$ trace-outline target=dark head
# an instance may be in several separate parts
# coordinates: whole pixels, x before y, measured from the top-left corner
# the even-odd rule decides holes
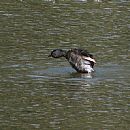
[[[66,55],[66,51],[61,49],[56,49],[54,50],[53,50],[49,56],[50,57],[56,58],[65,57]]]

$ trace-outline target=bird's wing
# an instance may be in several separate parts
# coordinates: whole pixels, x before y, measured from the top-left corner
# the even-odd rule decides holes
[[[83,56],[83,59],[96,63],[95,59],[94,59],[90,57]]]

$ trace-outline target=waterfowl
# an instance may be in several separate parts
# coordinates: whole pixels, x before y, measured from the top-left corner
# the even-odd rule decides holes
[[[95,63],[96,63],[95,59],[94,59],[92,54],[91,54],[86,50],[80,49],[74,48],[76,49],[71,49],[67,51],[65,50],[60,49],[56,49],[52,51],[51,52],[49,56],[50,57],[56,58],[65,57],[68,61],[72,67],[73,68],[78,72],[83,73],[90,73],[94,71],[94,69],[93,68]]]

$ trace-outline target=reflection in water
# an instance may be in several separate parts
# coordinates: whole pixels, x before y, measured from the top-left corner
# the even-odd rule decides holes
[[[63,129],[66,130],[93,130],[97,129],[102,130],[116,130],[129,130],[129,105],[130,90],[129,83],[130,71],[129,60],[129,9],[129,1],[112,1],[94,2],[87,0],[86,2],[76,1],[65,1],[55,0],[55,3],[40,0],[38,1],[33,0],[29,1],[22,0],[14,2],[6,1],[0,1],[0,18],[1,22],[0,31],[0,61],[1,65],[0,70],[0,128],[5,130],[16,129],[43,129],[48,130],[52,129],[59,130]],[[92,75],[86,74],[82,74],[75,72],[65,60],[61,59],[48,59],[49,52],[55,48],[69,49],[70,48],[81,48],[90,50],[97,60],[96,70]]]
[[[81,77],[84,78],[92,78],[92,74],[90,73],[86,74],[88,73],[84,74],[81,74]]]

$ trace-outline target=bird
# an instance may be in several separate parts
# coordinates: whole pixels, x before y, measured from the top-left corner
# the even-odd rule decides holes
[[[94,72],[94,66],[96,62],[95,59],[94,59],[92,54],[91,54],[86,50],[78,48],[71,48],[73,49],[66,50],[60,49],[56,49],[52,50],[50,54],[49,53],[49,57],[57,58],[64,57],[66,58],[72,67],[73,68],[78,72],[81,73],[89,73]]]

